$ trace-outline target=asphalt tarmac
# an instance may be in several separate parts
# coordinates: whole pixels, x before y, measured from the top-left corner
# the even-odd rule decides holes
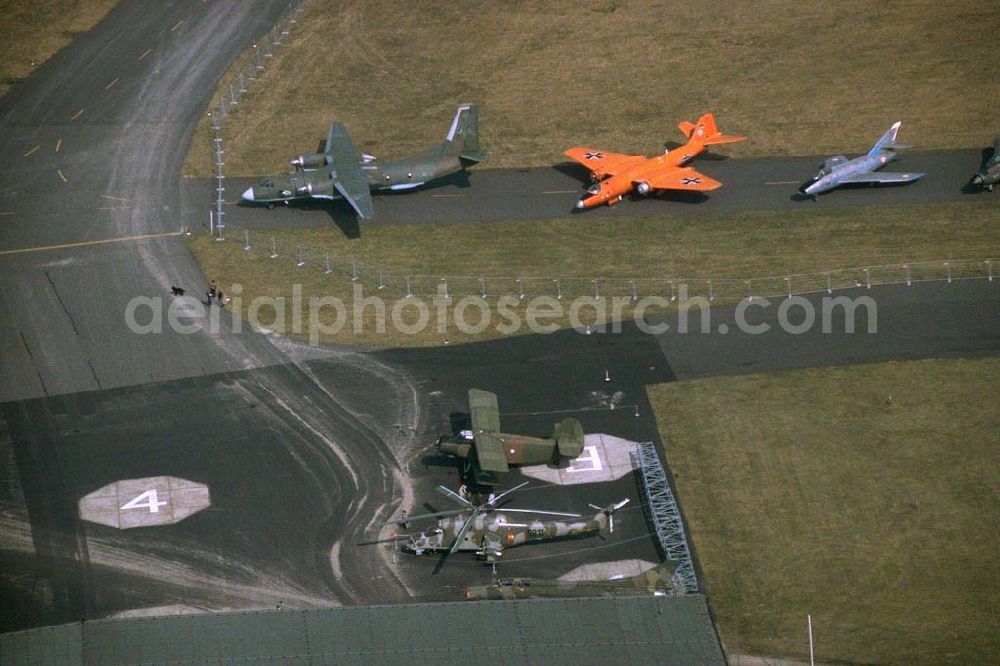
[[[711,153],[692,162],[694,167],[723,182],[723,188],[706,193],[664,192],[649,197],[631,196],[619,204],[582,211],[574,207],[591,180],[583,166],[559,161],[551,167],[501,170],[487,168],[489,162],[412,192],[376,194],[374,219],[357,224],[351,208],[342,201],[310,203],[306,205],[279,206],[269,211],[265,206],[243,203],[238,196],[260,178],[226,178],[227,199],[225,222],[235,228],[323,227],[335,223],[347,231],[363,233],[364,226],[379,224],[415,224],[481,221],[485,222],[569,218],[581,221],[671,214],[809,210],[904,203],[934,203],[989,200],[989,193],[969,193],[965,187],[982,162],[982,149],[936,151],[906,151],[900,160],[887,166],[888,170],[926,172],[925,178],[905,186],[871,187],[843,187],[814,201],[801,199],[797,188],[811,178],[827,156],[782,157],[733,160]],[[202,205],[186,223],[191,227],[207,225],[207,212],[215,195],[215,181],[187,178],[182,182],[186,199]]]
[[[96,29],[76,40],[0,101],[0,365],[0,606],[6,630],[152,608],[212,610],[390,602],[414,598],[457,598],[461,586],[488,581],[489,571],[466,556],[450,558],[435,576],[433,561],[404,556],[377,542],[380,523],[399,507],[443,506],[434,484],[456,485],[456,470],[427,457],[430,445],[464,408],[465,391],[474,385],[499,392],[503,422],[512,429],[547,435],[554,421],[573,414],[588,431],[640,442],[657,438],[643,385],[708,374],[911,357],[998,353],[998,285],[979,281],[871,290],[879,306],[878,342],[853,336],[647,335],[628,325],[619,335],[560,333],[444,348],[363,354],[348,350],[307,349],[270,335],[237,331],[226,313],[215,331],[197,316],[191,333],[136,334],[122,316],[136,296],[168,308],[172,284],[200,297],[209,284],[174,231],[207,208],[178,176],[197,119],[225,68],[256,36],[271,27],[286,3],[148,3],[125,0]],[[170,475],[208,486],[212,506],[173,525],[120,530],[79,519],[78,500],[113,481]],[[504,209],[499,202],[534,178],[578,191],[580,174],[482,171],[499,179],[492,198],[455,185],[376,200],[376,207],[399,206],[400,220],[458,219],[474,210],[501,217],[566,215],[577,194],[537,192]],[[655,558],[655,550],[639,509],[624,511],[614,536],[517,549],[502,566],[503,574],[562,575],[584,562]],[[574,511],[639,494],[633,477],[557,489],[535,481],[516,500],[524,506]],[[929,177],[908,188],[842,193],[841,203],[861,194],[900,200],[939,186]],[[976,150],[950,154],[948,189],[975,166],[966,166]],[[704,170],[728,184],[725,169],[737,161],[706,164]],[[637,210],[686,202],[628,201]],[[775,201],[789,197],[787,186],[773,186]],[[623,205],[594,215],[631,214]],[[791,173],[767,171],[762,178],[793,178]],[[796,174],[811,158],[788,162]],[[834,205],[836,193],[813,205]]]

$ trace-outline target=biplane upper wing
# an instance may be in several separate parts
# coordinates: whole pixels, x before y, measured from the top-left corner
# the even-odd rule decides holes
[[[647,157],[636,155],[629,155],[581,147],[575,147],[565,151],[564,155],[584,165],[599,179],[609,176],[613,176],[627,169],[647,161]]]
[[[496,395],[491,392],[473,388],[469,390],[468,397],[471,415],[471,423],[474,436],[476,453],[480,469],[487,471],[504,473],[508,471],[508,467],[503,442],[498,435],[500,428],[499,409]]]
[[[476,455],[480,469],[490,472],[501,473],[506,473],[509,469],[506,457],[504,441],[495,433],[476,431],[474,433]]]
[[[689,167],[684,167],[659,174],[645,181],[651,189],[704,191],[717,189],[721,187],[721,183]]]
[[[474,432],[482,431],[495,433],[500,431],[500,427],[498,403],[496,395],[491,392],[473,388],[468,391],[468,397],[471,415],[471,424]]]

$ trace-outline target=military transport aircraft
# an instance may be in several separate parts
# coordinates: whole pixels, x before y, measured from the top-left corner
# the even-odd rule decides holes
[[[1000,182],[1000,138],[996,138],[992,152],[992,156],[986,161],[981,169],[972,179],[972,184],[984,190],[992,192],[996,183]]]
[[[581,147],[568,149],[564,154],[587,167],[595,183],[587,191],[588,195],[583,197],[577,204],[577,208],[591,208],[605,203],[612,205],[621,201],[624,195],[634,190],[642,196],[654,190],[674,190],[707,191],[720,187],[721,183],[683,165],[703,151],[706,146],[744,141],[746,137],[720,134],[716,126],[713,114],[707,113],[698,119],[697,123],[682,122],[677,126],[689,139],[685,145],[650,158],[640,155],[628,155]]]
[[[411,516],[389,521],[385,524],[403,524],[430,518],[438,518],[436,527],[426,531],[400,536],[404,540],[401,549],[417,556],[437,551],[446,555],[461,551],[474,551],[479,558],[491,564],[500,558],[504,549],[529,543],[597,534],[607,529],[610,534],[614,531],[614,513],[630,502],[628,498],[603,508],[589,505],[598,512],[588,519],[575,521],[517,520],[507,514],[536,514],[578,518],[580,514],[575,514],[528,509],[500,508],[499,503],[502,498],[525,486],[527,481],[480,504],[474,504],[467,499],[443,486],[437,486],[437,491],[460,504],[461,509]]]
[[[920,178],[925,174],[912,172],[906,173],[876,172],[888,162],[898,159],[896,150],[910,147],[895,142],[896,136],[902,121],[897,121],[874,145],[866,155],[849,160],[845,155],[838,155],[827,159],[820,170],[809,183],[800,188],[800,192],[817,200],[818,195],[845,184],[895,184],[912,182]]]
[[[468,587],[464,592],[467,600],[509,600],[560,597],[597,597],[651,595],[665,595],[674,590],[675,586],[672,579],[677,567],[676,563],[669,561],[659,564],[648,571],[635,576],[606,580],[594,580],[572,581],[521,577],[513,578],[498,578],[490,585]]]
[[[584,446],[584,433],[579,420],[568,418],[555,424],[553,436],[546,438],[501,433],[497,397],[494,393],[474,388],[468,391],[472,428],[457,435],[440,436],[436,445],[439,453],[460,458],[467,462],[464,472],[471,473],[472,480],[479,485],[492,486],[498,484],[498,475],[507,473],[510,465],[558,464],[561,460],[575,458],[582,453]]]
[[[321,152],[297,157],[290,162],[297,172],[276,176],[268,176],[242,193],[242,200],[251,203],[262,203],[273,209],[275,204],[314,199],[327,200],[343,198],[354,208],[360,218],[367,219],[374,215],[371,190],[407,190],[460,171],[484,158],[478,139],[478,106],[466,104],[459,107],[444,141],[415,156],[398,160],[381,162],[374,156],[360,153],[353,144],[343,124],[333,121]]]

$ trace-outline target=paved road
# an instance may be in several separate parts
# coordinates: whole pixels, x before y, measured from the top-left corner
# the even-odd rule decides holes
[[[731,160],[706,158],[694,161],[696,167],[725,183],[722,189],[707,193],[663,193],[654,197],[635,197],[615,206],[578,212],[574,207],[589,180],[586,171],[580,165],[563,163],[551,167],[514,170],[472,169],[467,176],[460,175],[414,192],[381,194],[375,198],[376,218],[366,224],[403,224],[567,218],[583,220],[659,215],[666,213],[731,212],[766,210],[813,210],[881,204],[968,201],[1000,203],[1000,197],[966,193],[963,188],[980,165],[983,151],[978,149],[906,153],[891,169],[927,172],[924,179],[903,187],[843,188],[820,198],[818,202],[797,200],[797,188],[813,174],[826,156],[789,157]],[[314,209],[283,206],[270,211],[263,207],[238,204],[238,194],[256,182],[254,178],[233,178],[226,180],[230,204],[225,208],[227,223],[239,228],[274,228],[284,226],[326,226],[333,221],[345,229],[356,229],[353,215],[345,203],[316,204]],[[214,182],[189,179],[183,183],[186,198],[194,204],[188,225],[207,225],[208,208],[214,196]]]
[[[227,65],[286,10],[287,2],[148,2],[125,0],[93,30],[54,57],[0,102],[0,251],[59,245],[49,250],[0,254],[0,403],[4,525],[0,532],[0,598],[5,628],[98,616],[115,610],[178,603],[205,608],[268,607],[278,598],[300,605],[392,600],[404,589],[378,559],[338,544],[355,542],[378,511],[400,491],[391,426],[419,427],[420,410],[407,378],[357,353],[338,355],[339,376],[353,380],[335,391],[312,376],[299,355],[258,334],[234,335],[227,315],[214,333],[198,318],[195,334],[136,335],[126,326],[123,314],[132,298],[164,299],[172,283],[203,294],[207,283],[179,238],[167,236],[90,245],[79,243],[161,234],[177,229],[181,215],[180,167],[199,116]],[[174,528],[120,532],[78,520],[75,501],[110,481],[152,475],[175,475],[211,486],[214,507]]]

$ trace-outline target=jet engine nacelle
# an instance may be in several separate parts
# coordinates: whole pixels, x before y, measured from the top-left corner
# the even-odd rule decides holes
[[[297,188],[295,193],[300,196],[333,196],[335,188],[331,180],[326,182],[315,183],[311,182]]]
[[[317,153],[313,154],[300,156],[290,161],[293,168],[302,169],[314,169],[327,165],[327,155],[323,153]]]
[[[636,191],[641,195],[647,195],[650,191],[650,187],[648,183],[644,182],[639,182],[636,186]]]

